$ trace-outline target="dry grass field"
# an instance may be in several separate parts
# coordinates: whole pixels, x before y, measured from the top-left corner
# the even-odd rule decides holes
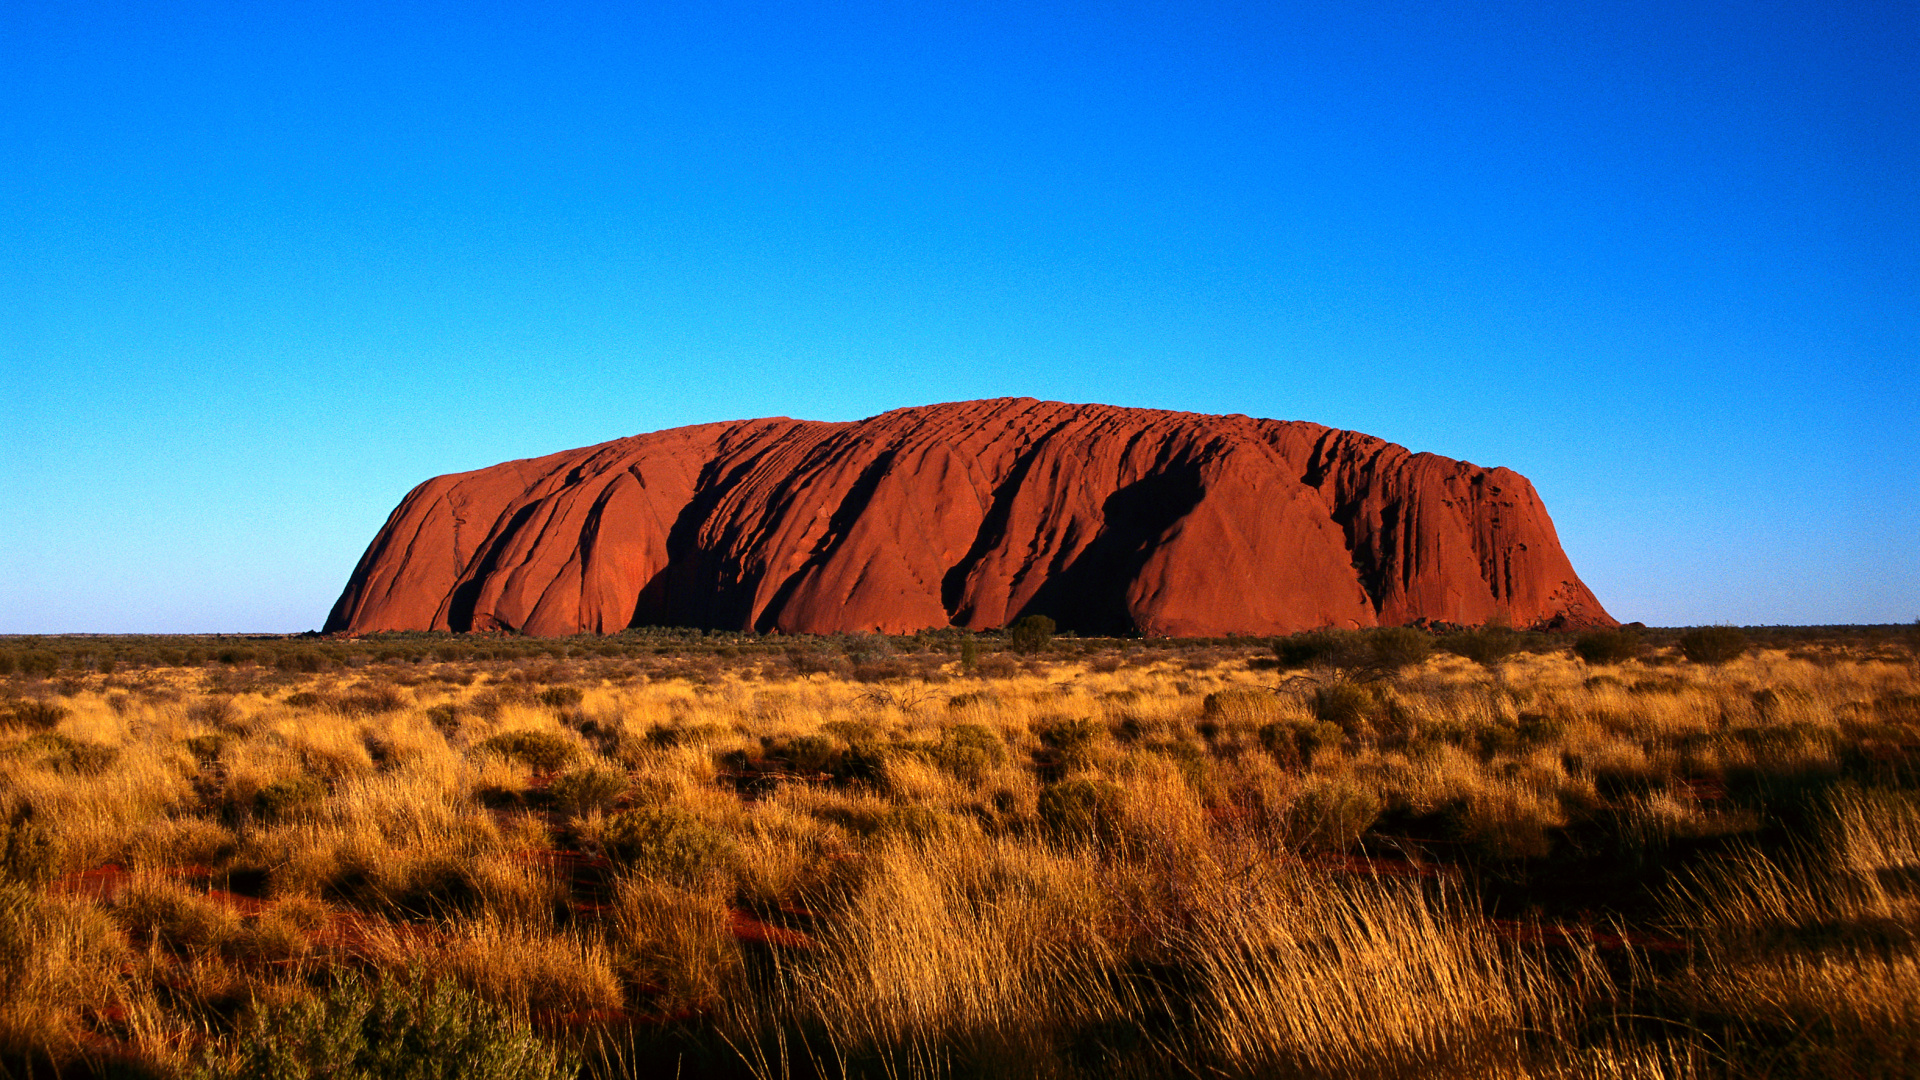
[[[1748,647],[1690,661],[1672,635],[1581,642],[1538,635],[1397,633],[1268,641],[1008,643],[948,635],[803,641],[691,636],[544,642],[403,636],[354,642],[70,639],[7,642],[0,680],[0,1065],[9,1075],[268,1076],[1887,1077],[1920,1074],[1920,673],[1911,636],[1752,636]]]

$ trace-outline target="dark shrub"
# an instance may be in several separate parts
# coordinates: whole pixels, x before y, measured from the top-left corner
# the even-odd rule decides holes
[[[1680,636],[1679,645],[1686,658],[1692,662],[1718,666],[1729,662],[1744,654],[1748,640],[1744,632],[1733,626],[1710,626],[1690,630]]]
[[[835,746],[833,740],[826,736],[791,736],[769,748],[770,752],[784,759],[794,771],[802,773],[817,773],[826,772],[834,757]]]
[[[1090,718],[1075,718],[1057,717],[1041,721],[1036,725],[1035,732],[1042,744],[1050,750],[1060,768],[1066,770],[1086,768],[1092,764],[1094,745],[1101,731],[1100,725]]]
[[[1620,663],[1638,657],[1643,647],[1637,634],[1623,630],[1603,630],[1583,633],[1575,641],[1573,649],[1577,656],[1590,665],[1603,665]]]
[[[1016,652],[1027,655],[1048,650],[1057,625],[1050,617],[1034,614],[1017,619],[1007,630],[1008,645]]]
[[[940,742],[933,748],[932,755],[935,762],[955,776],[977,783],[984,779],[984,773],[1006,761],[1006,747],[999,735],[990,728],[980,724],[954,724],[945,729]]]
[[[56,654],[44,651],[33,651],[21,654],[18,658],[17,666],[21,674],[29,676],[51,677],[60,667],[60,659]]]
[[[0,822],[0,878],[30,885],[44,884],[58,874],[60,855],[58,844],[49,832],[32,821],[22,819],[10,823]]]
[[[630,780],[626,774],[615,770],[590,767],[568,772],[556,778],[549,787],[549,794],[561,809],[574,814],[584,814],[594,810],[610,809],[628,791]]]
[[[1366,633],[1368,657],[1373,665],[1385,671],[1396,671],[1419,664],[1428,658],[1433,650],[1433,637],[1425,632],[1407,627],[1382,627]]]
[[[1289,830],[1296,842],[1307,848],[1340,852],[1351,849],[1379,817],[1382,807],[1378,795],[1349,779],[1334,779],[1309,787],[1294,804],[1289,815]]]
[[[1121,817],[1120,806],[1121,792],[1118,786],[1110,782],[1084,778],[1074,778],[1047,785],[1039,795],[1038,810],[1041,821],[1052,835],[1062,840],[1110,840],[1118,836]]]
[[[57,772],[89,776],[97,775],[103,772],[117,760],[119,753],[117,748],[73,739],[55,732],[43,732],[22,740],[17,749],[19,753],[38,756],[40,764]]]
[[[735,841],[682,810],[667,807],[635,809],[618,815],[609,821],[601,838],[609,858],[651,876],[691,886],[711,876],[729,871],[738,857]]]
[[[385,714],[399,711],[407,707],[407,699],[396,688],[389,686],[374,686],[339,695],[332,700],[331,706],[334,711],[346,717],[365,717]]]
[[[11,719],[14,724],[31,729],[46,730],[53,728],[69,713],[66,707],[56,702],[42,699],[28,699],[16,703],[10,708]]]
[[[1264,725],[1257,731],[1261,745],[1280,764],[1291,767],[1302,766],[1310,763],[1314,753],[1322,748],[1339,746],[1345,738],[1345,732],[1337,725],[1322,721],[1303,723],[1281,721]]]
[[[190,737],[183,741],[183,745],[196,760],[202,763],[208,763],[217,759],[227,744],[227,736],[220,734],[209,734]]]
[[[1324,630],[1296,634],[1277,639],[1272,649],[1279,664],[1284,669],[1357,666],[1363,653],[1357,634],[1347,631]]]
[[[484,1001],[451,981],[405,984],[387,979],[373,985],[348,972],[321,997],[262,1007],[238,1030],[236,1056],[217,1076],[237,1080],[568,1080],[578,1072],[578,1063],[537,1036],[525,1020]]]
[[[1312,711],[1320,721],[1335,725],[1349,734],[1362,727],[1377,707],[1376,698],[1365,687],[1354,683],[1338,682],[1316,689],[1312,699]]]
[[[1442,645],[1449,651],[1484,667],[1493,667],[1513,654],[1520,646],[1521,636],[1508,627],[1491,622],[1482,627],[1453,634],[1443,640]]]
[[[293,819],[317,809],[327,795],[326,785],[319,778],[306,774],[300,774],[273,781],[255,793],[253,804],[255,813],[268,821],[283,821]]]
[[[572,761],[578,751],[574,744],[556,732],[529,729],[504,732],[480,743],[479,748],[518,760],[541,772],[553,772]]]
[[[570,708],[579,705],[583,698],[583,692],[580,688],[571,686],[551,686],[539,692],[535,699],[541,704],[549,708],[557,710]]]
[[[326,670],[334,666],[333,660],[316,649],[306,648],[284,650],[275,657],[274,665],[278,670],[289,672],[314,673]]]

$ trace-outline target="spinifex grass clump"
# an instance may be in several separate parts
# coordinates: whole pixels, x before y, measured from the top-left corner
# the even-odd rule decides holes
[[[1720,663],[1690,661],[1656,630],[1604,663],[1576,640],[1531,633],[1507,653],[1413,630],[1330,632],[1264,641],[1063,641],[1016,659],[998,635],[780,640],[664,631],[561,643],[496,636],[394,635],[367,641],[38,641],[0,685],[0,971],[0,1065],[20,1076],[128,1068],[151,1076],[309,1074],[320,1045],[330,1068],[436,1074],[451,1057],[541,1076],[578,1048],[589,1076],[1467,1077],[1901,1075],[1910,1072],[1920,940],[1913,808],[1920,779],[1920,673],[1902,636],[1761,633]],[[796,665],[787,647],[834,660]]]

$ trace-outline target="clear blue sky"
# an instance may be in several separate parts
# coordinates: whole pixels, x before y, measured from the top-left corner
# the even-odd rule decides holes
[[[1920,608],[1920,16],[1912,3],[945,4],[118,4],[17,0],[0,6],[0,499],[0,632],[299,630],[318,626],[367,542],[406,490],[426,477],[686,423],[769,415],[848,420],[909,404],[1008,395],[1314,420],[1532,477],[1576,567],[1616,616],[1659,624],[1913,621]]]

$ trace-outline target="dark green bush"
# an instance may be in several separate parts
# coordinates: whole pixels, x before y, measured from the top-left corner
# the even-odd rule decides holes
[[[1679,645],[1683,654],[1692,662],[1717,666],[1730,662],[1743,654],[1747,646],[1746,634],[1738,628],[1730,626],[1709,626],[1690,630],[1680,636]]]
[[[1433,650],[1433,639],[1430,634],[1408,627],[1384,627],[1370,630],[1365,634],[1369,661],[1372,665],[1384,671],[1392,672],[1421,663],[1429,657]]]
[[[428,984],[418,977],[410,984],[392,980],[370,983],[349,972],[319,998],[265,1006],[251,1015],[236,1035],[237,1053],[230,1066],[210,1075],[225,1080],[570,1080],[578,1071],[578,1063],[536,1035],[526,1021],[446,980]]]
[[[1449,651],[1484,667],[1493,667],[1509,657],[1519,648],[1521,637],[1509,627],[1491,622],[1482,627],[1453,634],[1442,640],[1442,646]]]
[[[574,744],[558,733],[544,730],[522,729],[499,734],[480,743],[479,748],[518,760],[543,773],[556,771],[574,759],[578,751]]]
[[[91,776],[101,774],[116,761],[119,755],[118,748],[73,739],[54,732],[41,732],[22,741],[17,748],[18,753],[37,757],[40,764],[57,772]]]
[[[608,858],[651,876],[686,885],[696,884],[712,875],[725,873],[739,858],[734,840],[681,809],[665,807],[630,810],[610,819],[601,837]]]
[[[1324,630],[1295,634],[1277,639],[1272,648],[1282,669],[1292,669],[1322,667],[1351,667],[1360,664],[1364,651],[1359,634],[1349,631]]]
[[[30,885],[44,884],[58,874],[60,862],[59,846],[52,834],[32,821],[21,819],[9,823],[0,821],[0,878]]]
[[[27,699],[13,704],[10,710],[10,718],[14,724],[33,729],[45,730],[53,728],[69,714],[66,707],[54,701],[42,699]]]
[[[1315,689],[1311,703],[1314,714],[1320,721],[1336,726],[1345,732],[1352,733],[1363,727],[1378,707],[1377,699],[1365,686],[1348,682],[1337,682]]]
[[[1044,615],[1032,614],[1018,619],[1008,628],[1007,635],[1008,645],[1016,652],[1025,655],[1046,651],[1050,646],[1056,627],[1055,621]]]
[[[55,653],[43,651],[32,651],[19,655],[17,663],[20,673],[27,676],[50,677],[60,668],[60,659]]]
[[[1039,722],[1035,728],[1035,733],[1043,745],[1051,751],[1061,769],[1070,770],[1086,768],[1092,764],[1094,747],[1102,727],[1090,718],[1057,717]]]
[[[1379,797],[1369,789],[1347,778],[1324,781],[1309,787],[1294,804],[1289,815],[1289,830],[1294,840],[1305,848],[1342,852],[1352,848],[1380,816],[1382,806]]]
[[[225,748],[228,740],[227,736],[220,734],[207,734],[187,738],[182,742],[185,748],[198,762],[207,763],[216,760]]]
[[[1047,785],[1041,792],[1038,801],[1038,812],[1042,823],[1054,837],[1064,840],[1112,840],[1118,836],[1121,819],[1121,789],[1114,783],[1086,778],[1074,778]]]
[[[980,782],[988,771],[1004,762],[1007,755],[1005,744],[991,728],[978,724],[954,724],[945,729],[940,742],[933,747],[932,757],[937,764],[956,776],[976,783]]]
[[[1573,649],[1577,656],[1590,665],[1603,665],[1620,663],[1637,657],[1642,652],[1642,643],[1636,634],[1623,630],[1600,630],[1581,634],[1575,641]]]
[[[292,819],[316,809],[327,796],[326,786],[319,778],[306,774],[299,774],[272,781],[254,794],[253,807],[256,814],[269,821],[283,821]]]
[[[583,692],[580,688],[571,686],[551,686],[539,692],[535,699],[541,704],[556,710],[569,708],[579,705],[583,698]]]
[[[574,814],[584,814],[594,810],[607,810],[629,789],[630,779],[626,774],[615,770],[590,767],[568,772],[556,778],[549,787],[549,793],[561,809]]]
[[[1340,746],[1346,734],[1337,724],[1320,721],[1303,723],[1299,722],[1280,721],[1263,725],[1258,731],[1258,738],[1262,746],[1279,764],[1290,767],[1310,765],[1313,754],[1323,748]]]
[[[327,670],[334,666],[333,660],[323,653],[313,648],[298,648],[281,651],[275,656],[274,665],[278,670],[287,672],[314,673]]]

